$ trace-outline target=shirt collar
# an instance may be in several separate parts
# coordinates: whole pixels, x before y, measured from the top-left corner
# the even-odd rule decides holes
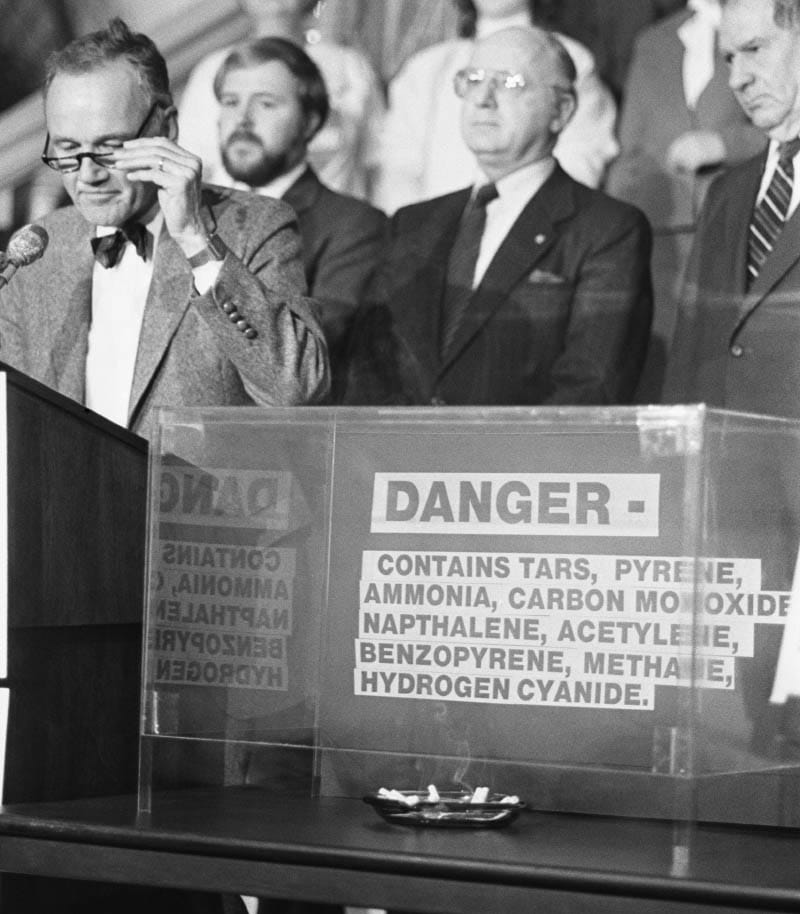
[[[302,175],[308,166],[306,161],[302,161],[298,165],[264,185],[257,187],[252,187],[241,182],[234,182],[234,187],[253,192],[263,196],[267,196],[280,199]]]
[[[494,182],[497,188],[500,199],[512,197],[526,193],[527,188],[534,184],[540,186],[545,182],[555,168],[555,160],[553,156],[548,156],[520,168]],[[489,179],[482,175],[482,179],[475,186],[486,183]]]
[[[783,141],[778,141],[774,139],[770,139],[768,149],[767,160],[768,164],[772,165],[778,160],[780,153],[780,146],[783,145]]]
[[[139,220],[153,237],[157,239],[163,220],[163,214],[159,207],[155,206],[150,212],[145,214],[144,218]],[[95,227],[95,236],[100,237],[111,234],[115,234],[119,226],[109,226],[99,225]]]

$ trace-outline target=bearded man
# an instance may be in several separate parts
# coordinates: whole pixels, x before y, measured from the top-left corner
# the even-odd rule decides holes
[[[342,341],[374,269],[383,238],[386,220],[383,213],[365,202],[334,191],[321,182],[307,160],[309,144],[325,123],[329,113],[329,100],[323,78],[316,64],[299,46],[281,37],[264,37],[239,46],[228,54],[215,77],[214,90],[220,104],[219,133],[221,159],[233,186],[289,202],[297,214],[303,249],[303,261],[310,294],[320,303],[322,324],[328,344],[336,386]]]

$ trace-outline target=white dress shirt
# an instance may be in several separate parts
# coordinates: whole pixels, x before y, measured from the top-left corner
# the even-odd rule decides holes
[[[91,310],[86,367],[86,406],[123,426],[127,425],[129,403],[143,314],[153,272],[153,263],[158,234],[163,223],[163,216],[160,211],[145,225],[151,237],[153,256],[144,259],[139,256],[133,244],[127,242],[116,265],[106,268],[96,261],[93,269]],[[116,227],[97,226],[96,237],[114,233]]]
[[[486,206],[486,221],[475,269],[473,288],[478,286],[499,248],[523,210],[549,177],[556,163],[552,157],[541,160],[519,169],[495,182],[498,196]]]
[[[147,259],[140,257],[132,243],[126,243],[116,265],[107,268],[95,261],[92,278],[91,317],[88,338],[85,383],[85,402],[90,409],[123,426],[127,426],[131,392],[143,318],[152,277],[159,235],[165,221],[160,209],[145,226],[151,237]],[[201,295],[209,290],[219,274],[222,263],[212,261],[193,270],[195,288]],[[115,233],[116,227],[97,226],[96,237]]]

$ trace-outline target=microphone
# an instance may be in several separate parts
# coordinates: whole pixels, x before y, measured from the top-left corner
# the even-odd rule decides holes
[[[28,265],[41,257],[45,250],[49,241],[49,237],[45,229],[38,225],[30,224],[22,227],[12,235],[2,262],[2,274],[0,274],[0,289],[8,284],[16,271],[20,267]]]

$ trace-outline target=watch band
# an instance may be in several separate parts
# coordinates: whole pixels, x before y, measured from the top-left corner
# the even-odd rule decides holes
[[[188,262],[191,268],[194,269],[212,261],[223,261],[228,250],[225,244],[216,234],[212,234],[207,238],[205,247],[195,254],[188,258]]]

